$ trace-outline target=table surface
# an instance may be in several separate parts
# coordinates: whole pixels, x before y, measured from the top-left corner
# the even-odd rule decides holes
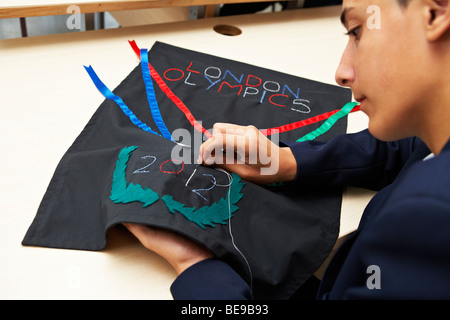
[[[212,5],[226,3],[231,3],[265,1],[271,0],[94,0],[6,0],[0,1],[0,18],[11,18],[67,14],[67,8],[72,5],[77,5],[80,9],[80,13],[86,13],[112,11],[170,7]]]
[[[92,84],[82,65],[93,65],[110,88],[115,88],[139,62],[128,45],[128,40],[136,40],[139,46],[150,48],[156,40],[174,45],[328,83],[334,84],[334,74],[347,40],[339,21],[340,7],[325,7],[316,9],[293,10],[274,13],[206,19],[185,22],[15,39],[0,40],[0,109],[0,143],[2,147],[0,199],[0,213],[2,220],[0,227],[0,299],[171,299],[169,288],[176,275],[163,259],[143,248],[125,229],[115,228],[109,231],[107,248],[100,252],[53,249],[21,246],[21,242],[34,216],[59,161],[104,99]],[[343,236],[356,228],[363,210],[374,193],[359,189],[350,189],[344,192],[340,235]],[[367,127],[367,117],[359,111],[349,116],[348,132],[356,132]],[[212,31],[216,24],[228,24],[239,27],[243,32],[238,36],[225,36]]]

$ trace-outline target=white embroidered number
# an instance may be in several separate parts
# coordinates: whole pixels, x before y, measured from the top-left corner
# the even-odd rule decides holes
[[[141,159],[145,159],[150,158],[153,160],[145,166],[141,168],[134,171],[133,174],[142,173],[147,173],[150,171],[144,170],[149,167],[156,161],[156,158],[157,157],[148,155],[146,156],[141,157]]]

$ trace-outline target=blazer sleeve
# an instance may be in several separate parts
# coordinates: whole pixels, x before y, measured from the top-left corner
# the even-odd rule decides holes
[[[367,130],[354,134],[347,134],[338,136],[325,143],[316,141],[294,142],[295,143],[283,142],[286,146],[290,147],[297,161],[297,171],[296,182],[300,184],[320,186],[324,185],[343,188],[349,186],[360,187],[375,190],[379,190],[391,183],[395,178],[409,157],[421,141],[415,138],[411,138],[392,142],[383,142],[373,137]]]
[[[250,288],[244,280],[226,263],[217,259],[208,259],[195,264],[180,274],[171,286],[171,291],[172,295],[175,300],[249,300],[253,299]]]
[[[386,212],[358,237],[353,249],[358,256],[361,267],[361,281],[345,285],[334,284],[339,288],[346,287],[336,298],[343,299],[450,299],[450,231],[450,218],[448,200],[444,198],[432,197],[422,198],[419,194],[407,200],[400,201]],[[366,272],[366,268],[372,265],[378,266],[378,288],[368,288],[368,282],[373,284],[375,272]],[[359,271],[353,270],[354,275]]]

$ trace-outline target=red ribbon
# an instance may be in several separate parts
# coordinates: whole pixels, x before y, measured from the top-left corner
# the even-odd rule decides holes
[[[302,127],[318,122],[325,120],[329,118],[336,113],[340,111],[340,109],[339,109],[337,110],[336,110],[321,114],[320,115],[303,120],[293,123],[284,125],[279,127],[261,130],[261,131],[264,135],[269,136],[272,134],[276,133],[280,133],[293,130]],[[360,110],[360,108],[358,104],[355,108],[353,108],[351,112],[355,112]]]

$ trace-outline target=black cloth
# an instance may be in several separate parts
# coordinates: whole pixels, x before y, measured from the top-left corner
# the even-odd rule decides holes
[[[233,183],[241,183],[236,191],[243,196],[230,206],[233,216],[222,221],[202,226],[189,220],[181,211],[186,209],[189,214],[221,202],[221,207],[213,212],[228,210],[228,177],[225,173],[190,162],[186,158],[195,159],[199,145],[185,139],[181,143],[191,145],[191,148],[184,148],[165,138],[143,131],[132,123],[115,102],[105,100],[61,160],[57,167],[35,217],[23,240],[23,245],[90,250],[102,250],[106,243],[106,230],[123,222],[137,223],[169,229],[184,235],[207,247],[219,258],[225,261],[254,288],[255,298],[288,298],[314,273],[331,251],[339,231],[341,193],[339,189],[298,187],[293,185],[259,186],[235,177]],[[180,48],[157,42],[149,52],[149,61],[174,94],[187,106],[197,120],[202,122],[204,128],[210,129],[215,122],[228,122],[265,128],[274,127],[316,116],[325,112],[338,109],[352,98],[349,90],[226,59]],[[157,132],[157,126],[150,111],[140,66],[137,66],[114,91],[140,119]],[[170,132],[183,128],[193,136],[199,135],[183,113],[153,80],[155,92],[162,118]],[[123,175],[130,190],[152,190],[158,197],[151,204],[137,198],[130,202],[124,201],[116,203],[112,200],[113,186],[122,176],[116,172],[123,164],[127,164]],[[280,139],[293,141],[318,127],[322,121],[308,126],[280,134]],[[331,130],[318,138],[325,141],[346,131],[346,119],[341,119]],[[303,113],[291,109],[299,107],[311,112]],[[170,208],[165,200],[169,198],[175,201]],[[293,103],[300,98],[304,106]],[[176,161],[178,155],[184,162]],[[130,49],[130,60],[134,58]]]

